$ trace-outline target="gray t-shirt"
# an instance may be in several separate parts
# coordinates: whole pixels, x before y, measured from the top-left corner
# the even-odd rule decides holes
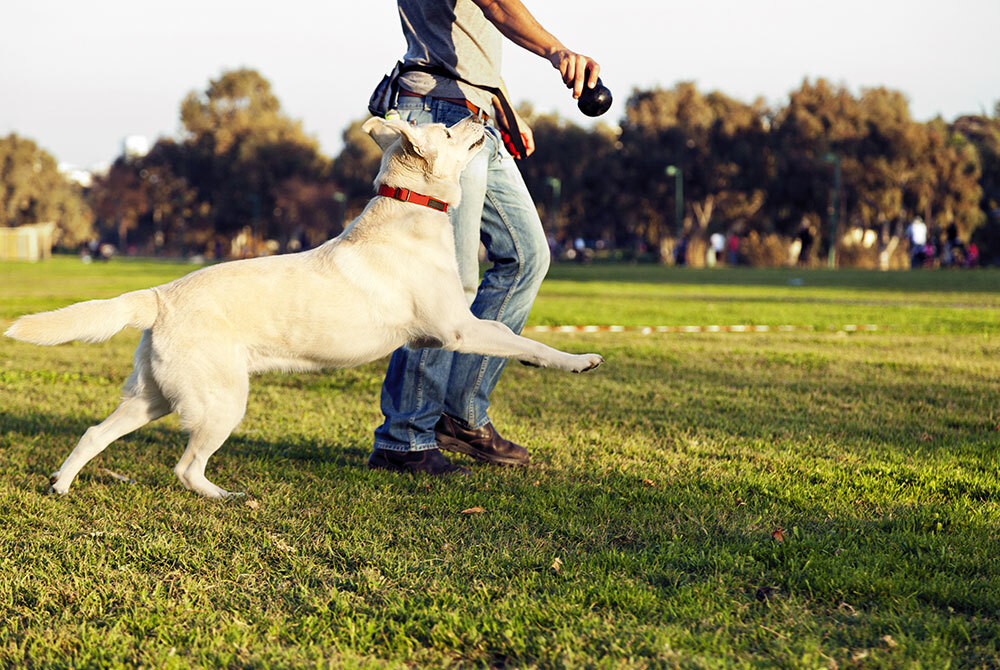
[[[494,87],[500,86],[502,36],[495,26],[486,19],[481,9],[470,0],[396,0],[407,47],[403,65],[417,64],[443,67],[469,82]],[[492,114],[492,96],[489,92],[446,78],[415,71],[402,74],[398,79],[401,87],[415,93],[444,98],[464,98]]]

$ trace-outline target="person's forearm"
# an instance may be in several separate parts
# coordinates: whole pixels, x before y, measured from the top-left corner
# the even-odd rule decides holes
[[[565,47],[561,42],[543,28],[527,9],[520,0],[473,0],[482,10],[486,18],[497,27],[503,35],[519,46],[542,57],[548,57]]]
[[[574,97],[579,98],[585,86],[593,88],[596,84],[600,68],[599,64],[591,58],[567,49],[562,43],[544,29],[530,13],[520,0],[472,0],[483,12],[485,17],[507,38],[529,51],[545,58],[559,71],[565,84],[574,90]]]

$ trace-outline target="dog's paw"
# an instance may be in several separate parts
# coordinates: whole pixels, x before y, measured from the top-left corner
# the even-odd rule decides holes
[[[577,364],[572,371],[575,373],[580,373],[589,371],[596,368],[604,362],[603,357],[597,354],[585,354],[574,357],[577,359]]]
[[[68,491],[68,486],[64,487],[56,486],[60,475],[60,471],[56,471],[50,475],[49,480],[50,486],[47,492],[48,495],[65,495]]]

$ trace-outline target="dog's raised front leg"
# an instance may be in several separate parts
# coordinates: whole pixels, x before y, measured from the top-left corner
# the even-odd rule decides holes
[[[533,340],[514,334],[508,326],[496,321],[472,319],[463,323],[444,339],[444,348],[462,353],[471,353],[518,359],[528,364],[543,367],[553,367],[572,372],[584,372],[595,368],[603,362],[603,357],[593,353],[578,355],[563,352]]]

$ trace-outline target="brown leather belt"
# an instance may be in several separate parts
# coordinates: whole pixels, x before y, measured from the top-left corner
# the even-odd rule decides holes
[[[451,98],[439,97],[416,93],[405,89],[400,89],[398,95],[401,97],[418,97],[422,98],[426,97],[444,101],[463,106],[470,110],[476,116],[477,116],[485,122],[489,120],[489,114],[466,99],[458,98]]]

